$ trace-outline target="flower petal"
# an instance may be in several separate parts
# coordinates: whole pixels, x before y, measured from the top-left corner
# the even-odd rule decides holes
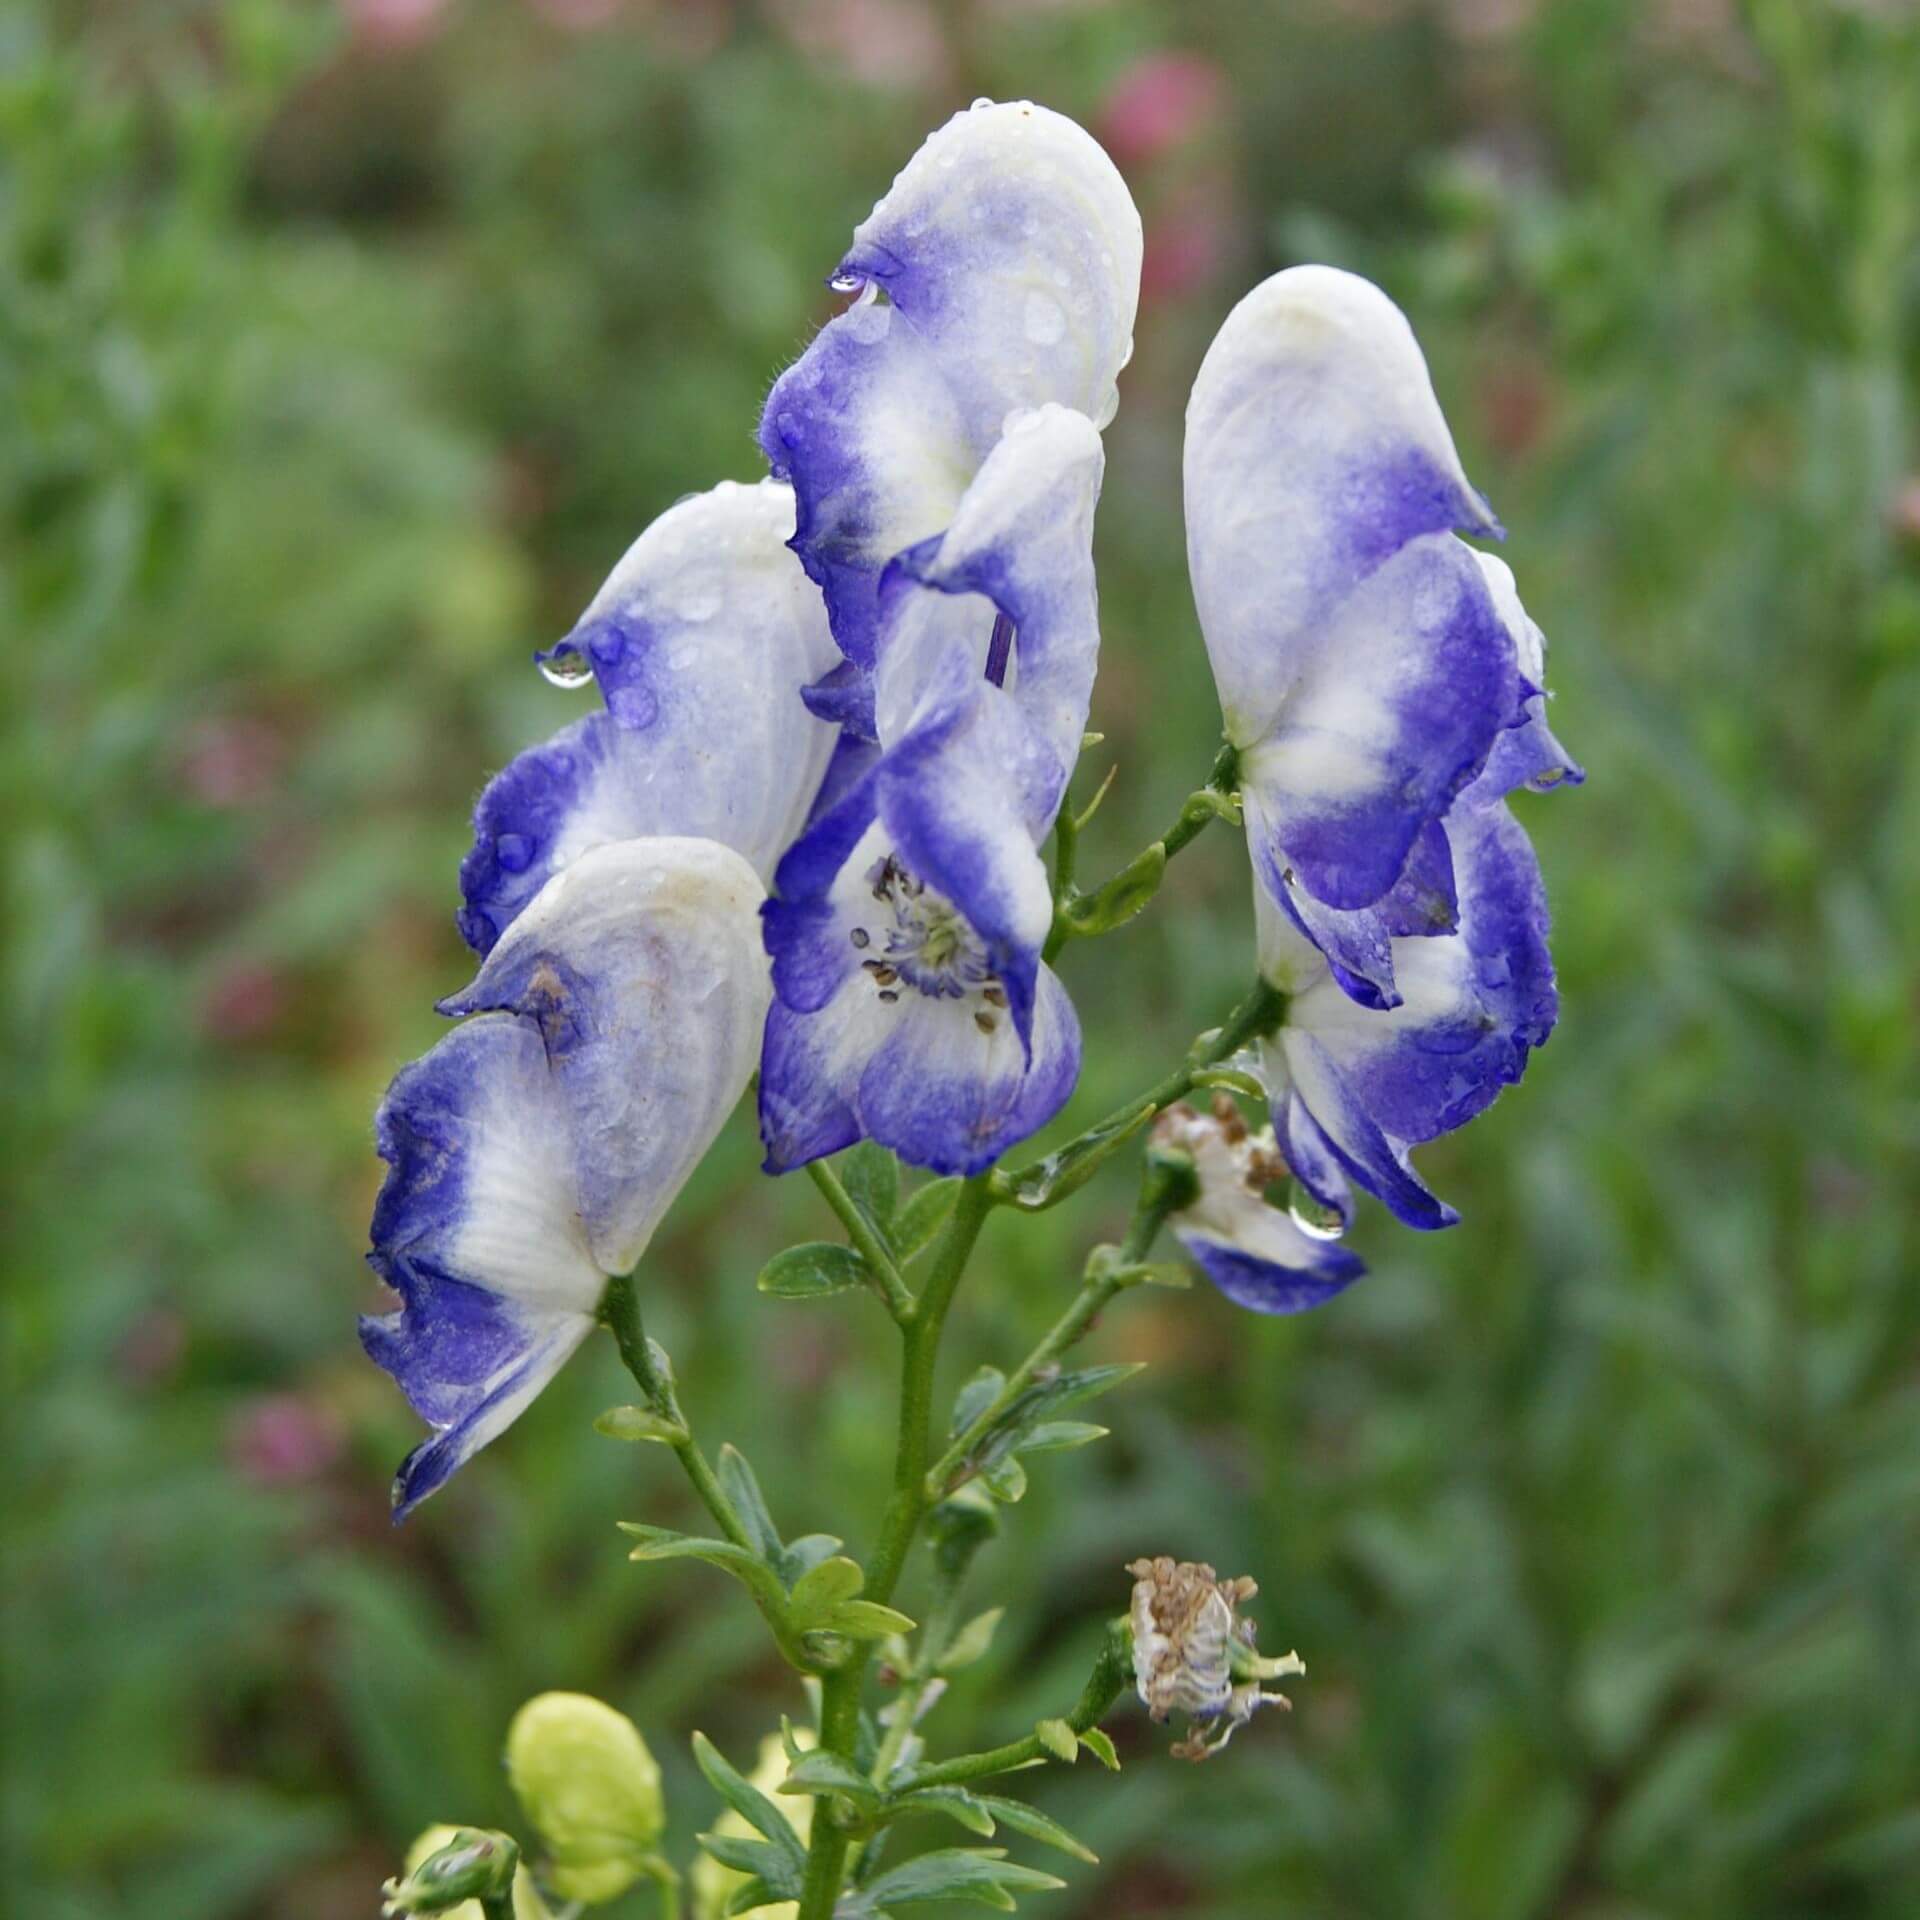
[[[793,523],[792,491],[768,480],[752,487],[729,482],[678,504],[649,526],[614,570],[574,632],[553,654],[583,656],[595,670],[610,713],[580,720],[518,758],[489,784],[475,810],[475,841],[462,867],[462,933],[483,956],[552,875],[590,846],[659,834],[711,838],[740,852],[763,877],[802,823],[824,776],[838,735],[830,724],[807,716],[797,696],[838,659],[817,595],[785,545]]]
[[[1175,1224],[1176,1237],[1208,1278],[1233,1303],[1264,1314],[1293,1314],[1324,1304],[1366,1273],[1360,1257],[1334,1243],[1315,1240],[1271,1208],[1263,1209],[1272,1218],[1258,1248]]]
[[[1537,792],[1584,784],[1585,772],[1554,736],[1546,720],[1546,639],[1520,602],[1511,570],[1498,556],[1476,551],[1474,556],[1483,571],[1497,613],[1514,641],[1521,682],[1521,700],[1515,717],[1496,739],[1479,782],[1491,797],[1501,797],[1523,786]]]
[[[1231,740],[1244,747],[1268,732],[1324,638],[1331,615],[1363,579],[1413,540],[1454,529],[1487,535],[1500,531],[1484,499],[1467,482],[1407,319],[1379,289],[1355,276],[1324,267],[1299,267],[1274,275],[1239,302],[1208,351],[1189,402],[1185,451],[1186,510],[1191,581]]]
[[[470,989],[442,1005],[450,1014],[505,1008],[533,1022],[546,1046],[579,1216],[594,1259],[605,1274],[625,1273],[638,1261],[658,1221],[738,1100],[749,1078],[769,996],[757,914],[762,888],[744,858],[711,840],[660,837],[592,849],[555,877],[495,946]]]

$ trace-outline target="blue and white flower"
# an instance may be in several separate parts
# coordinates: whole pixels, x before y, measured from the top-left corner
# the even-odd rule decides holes
[[[1430,1191],[1411,1167],[1410,1149],[1461,1126],[1521,1078],[1531,1051],[1547,1041],[1557,1017],[1557,996],[1548,944],[1548,912],[1537,861],[1525,834],[1498,794],[1498,780],[1482,780],[1456,803],[1444,822],[1457,890],[1457,926],[1448,934],[1393,939],[1391,959],[1399,996],[1391,1010],[1367,1009],[1345,992],[1329,964],[1260,883],[1254,888],[1262,973],[1289,996],[1284,1025],[1259,1045],[1256,1069],[1267,1091],[1279,1152],[1314,1200],[1344,1223],[1352,1218],[1350,1180],[1376,1196],[1401,1220],[1420,1229],[1452,1225],[1459,1215]]]
[[[791,489],[771,480],[752,485],[728,482],[682,501],[652,523],[621,559],[570,635],[541,658],[551,678],[597,681],[606,707],[522,754],[488,784],[474,810],[474,843],[461,868],[461,933],[483,957],[552,876],[590,847],[657,834],[712,838],[742,854],[764,881],[807,817],[834,749],[836,730],[806,714],[796,696],[838,658],[817,592],[787,546],[796,512]]]
[[[1215,1286],[1235,1304],[1266,1314],[1291,1314],[1322,1305],[1364,1274],[1364,1264],[1331,1235],[1309,1232],[1267,1198],[1268,1189],[1289,1177],[1272,1128],[1252,1132],[1229,1097],[1220,1093],[1208,1114],[1183,1105],[1168,1108],[1154,1125],[1155,1144],[1183,1151],[1193,1162],[1196,1196],[1167,1220],[1188,1255]]]
[[[775,992],[761,1069],[760,1110],[769,1171],[784,1171],[868,1136],[940,1173],[973,1174],[1044,1123],[1064,1103],[1078,1075],[1080,1033],[1069,999],[1040,956],[1052,922],[1051,886],[1038,850],[1060,805],[1085,725],[1099,646],[1090,529],[1103,466],[1099,435],[1087,416],[1054,405],[1013,417],[943,532],[902,552],[879,583],[876,689],[881,755],[781,861],[764,918]]]
[[[1058,402],[1104,426],[1117,404],[1116,378],[1131,354],[1142,250],[1141,222],[1123,180],[1099,144],[1073,121],[1029,102],[979,103],[932,134],[860,227],[831,284],[861,297],[827,325],[769,393],[760,440],[775,475],[792,481],[799,503],[794,548],[823,593],[845,664],[808,695],[813,709],[873,738],[871,675],[880,649],[880,575],[893,558],[944,531],[1012,412]]]
[[[1398,1006],[1395,960],[1402,939],[1445,932],[1455,924],[1455,876],[1443,818],[1510,733],[1501,755],[1537,785],[1578,776],[1543,725],[1544,649],[1502,565],[1454,536],[1501,534],[1489,506],[1467,481],[1406,317],[1371,283],[1327,267],[1299,267],[1273,276],[1238,304],[1209,350],[1189,401],[1185,457],[1188,546],[1194,594],[1239,772],[1250,848],[1265,891],[1325,956],[1341,989],[1371,1008]]]
[[[372,1216],[370,1264],[402,1298],[398,1312],[362,1321],[362,1342],[436,1433],[404,1461],[394,1487],[401,1517],[516,1418],[590,1332],[609,1279],[635,1267],[667,1209],[745,1088],[769,995],[756,915],[763,888],[743,857],[709,839],[660,838],[603,846],[582,854],[555,876],[492,947],[474,983],[440,1010],[471,1017],[395,1078],[376,1119],[377,1148],[390,1169]]]

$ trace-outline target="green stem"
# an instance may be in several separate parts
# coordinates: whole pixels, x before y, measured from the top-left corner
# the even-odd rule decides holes
[[[850,1242],[862,1256],[896,1322],[904,1325],[914,1312],[915,1298],[903,1279],[887,1247],[826,1160],[809,1161],[806,1171],[846,1230]]]
[[[936,1248],[927,1282],[904,1324],[899,1422],[893,1487],[867,1573],[865,1596],[884,1604],[895,1590],[917,1531],[930,1503],[924,1492],[935,1374],[939,1345],[953,1297],[992,1204],[987,1175],[967,1180]],[[816,1810],[797,1920],[831,1920],[844,1880],[851,1835],[833,1821],[828,1802]],[[865,1643],[841,1666],[823,1680],[820,1731],[821,1748],[851,1762],[857,1748],[863,1686],[872,1648]]]
[[[658,1889],[658,1920],[680,1920],[682,1899],[682,1879],[678,1871],[663,1857],[653,1854],[641,1863],[643,1872],[654,1881]]]
[[[1035,1734],[993,1749],[923,1766],[904,1776],[895,1791],[903,1794],[924,1787],[967,1782],[1025,1767],[1053,1756],[1043,1741]],[[1123,1628],[1112,1629],[1078,1702],[1065,1719],[1076,1734],[1086,1733],[1099,1724],[1131,1682],[1130,1645]]]

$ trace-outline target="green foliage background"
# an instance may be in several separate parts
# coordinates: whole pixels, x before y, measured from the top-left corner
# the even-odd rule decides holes
[[[1161,261],[1108,451],[1098,752],[1120,775],[1084,855],[1096,875],[1129,854],[1205,772],[1217,724],[1183,574],[1177,447],[1184,393],[1212,328],[1260,274],[1310,256],[1368,271],[1407,306],[1553,655],[1558,725],[1593,775],[1584,792],[1522,803],[1553,889],[1566,1018],[1521,1091],[1423,1160],[1466,1224],[1429,1238],[1363,1220],[1370,1280],[1318,1315],[1259,1323],[1204,1291],[1123,1301],[1089,1350],[1155,1365],[1107,1406],[1115,1440],[1047,1461],[976,1584],[1009,1618],[933,1723],[949,1747],[1008,1737],[1070,1701],[1132,1554],[1172,1550],[1260,1578],[1266,1644],[1307,1654],[1297,1711],[1190,1770],[1132,1713],[1119,1778],[1058,1770],[1035,1789],[1104,1859],[1039,1909],[1070,1917],[1893,1920],[1920,1912],[1920,458],[1920,25],[1906,0],[1345,0],[882,5],[923,31],[917,69],[876,72],[865,8],[633,1],[571,27],[519,0],[455,0],[409,45],[311,0],[10,0],[0,17],[0,620],[6,633],[6,1909],[43,1920],[349,1920],[428,1820],[508,1817],[497,1749],[513,1706],[549,1685],[594,1689],[637,1717],[666,1766],[676,1848],[716,1811],[686,1750],[696,1725],[740,1759],[796,1699],[741,1594],[704,1570],[629,1568],[611,1521],[690,1517],[667,1458],[592,1434],[622,1380],[600,1341],[490,1454],[397,1534],[383,1498],[413,1422],[355,1346],[374,1101],[466,970],[449,915],[467,805],[486,773],[575,711],[529,668],[638,528],[681,493],[759,470],[750,435],[764,386],[824,315],[839,242],[929,126],[976,94],[1033,95],[1102,127],[1137,60],[1182,49],[1216,63],[1225,92],[1173,147],[1125,159]],[[744,1112],[675,1210],[647,1263],[650,1309],[705,1433],[745,1447],[786,1523],[867,1538],[891,1451],[890,1329],[866,1301],[761,1302],[751,1276],[776,1245],[825,1230],[809,1189],[762,1180]],[[1218,831],[1182,858],[1154,915],[1068,961],[1091,1041],[1082,1118],[1162,1071],[1249,970],[1244,859]],[[1128,1203],[1118,1174],[1034,1230],[997,1222],[948,1341],[954,1373],[1027,1346]]]

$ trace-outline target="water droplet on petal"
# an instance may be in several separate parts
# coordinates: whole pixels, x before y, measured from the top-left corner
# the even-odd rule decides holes
[[[842,294],[856,293],[867,285],[866,276],[843,266],[833,274],[826,283],[831,291]]]
[[[538,658],[538,666],[543,677],[554,687],[567,691],[576,690],[593,679],[593,669],[585,653],[564,642],[560,647]]]
[[[1346,1227],[1338,1212],[1320,1203],[1297,1178],[1290,1181],[1287,1205],[1290,1218],[1301,1232],[1318,1241],[1334,1241],[1343,1237]]]
[[[971,101],[970,111],[978,111],[992,107],[996,104],[990,96],[980,96]]]

